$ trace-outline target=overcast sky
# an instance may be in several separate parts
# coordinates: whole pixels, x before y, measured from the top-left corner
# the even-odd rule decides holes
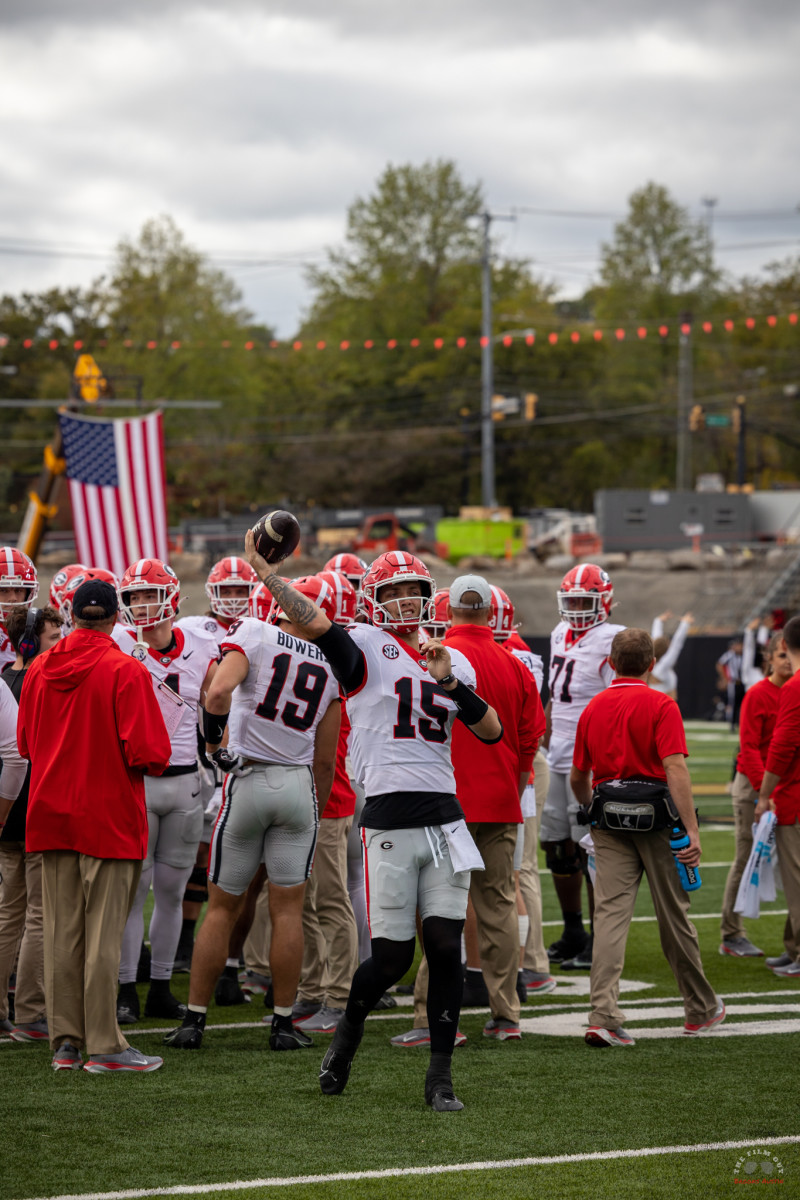
[[[702,197],[716,197],[714,232],[720,264],[737,277],[799,251],[800,137],[797,120],[800,7],[794,0],[674,0],[668,5],[647,0],[572,0],[567,6],[534,0],[327,0],[237,0],[206,4],[183,0],[1,0],[0,22],[0,293],[86,283],[102,271],[118,238],[136,235],[146,218],[169,212],[195,247],[207,252],[237,280],[251,309],[284,337],[294,332],[308,296],[301,267],[342,238],[347,205],[370,191],[386,164],[453,158],[467,182],[481,180],[492,211],[532,208],[600,215],[588,217],[520,213],[515,223],[496,226],[504,250],[528,258],[567,295],[577,295],[593,280],[601,240],[610,238],[631,191],[653,178],[698,217],[705,213]]]

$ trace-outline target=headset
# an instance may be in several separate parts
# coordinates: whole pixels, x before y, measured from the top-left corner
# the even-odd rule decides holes
[[[40,608],[32,607],[27,610],[25,627],[20,640],[18,650],[25,665],[40,653],[40,638],[36,631],[36,626],[42,612]]]

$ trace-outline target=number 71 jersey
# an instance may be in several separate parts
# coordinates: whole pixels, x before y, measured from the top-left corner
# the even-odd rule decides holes
[[[339,702],[339,686],[325,657],[314,643],[290,635],[279,628],[254,618],[244,618],[230,626],[220,645],[221,650],[242,653],[249,663],[247,678],[234,690],[229,721],[229,750],[257,761],[289,765],[312,764],[317,726],[332,702]]]
[[[551,633],[548,682],[551,705],[551,735],[547,758],[550,768],[555,772],[568,773],[572,767],[573,752],[579,718],[591,699],[611,683],[615,673],[607,661],[614,635],[626,627],[604,621],[592,627],[568,644],[568,637],[572,632],[562,620]]]
[[[391,634],[370,625],[358,624],[348,628],[348,633],[363,653],[366,671],[362,685],[346,696],[347,713],[352,726],[350,749],[357,776],[368,797],[394,792],[425,792],[455,795],[456,787],[450,752],[450,740],[457,707],[435,683],[427,670],[424,657]],[[464,655],[455,649],[450,649],[452,672],[472,690],[476,685],[475,671]]]

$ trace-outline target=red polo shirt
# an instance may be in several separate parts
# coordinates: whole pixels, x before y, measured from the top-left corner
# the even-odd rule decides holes
[[[747,691],[742,702],[739,721],[740,749],[736,762],[737,770],[746,775],[752,787],[758,792],[762,781],[770,743],[776,723],[783,685],[779,686],[764,678]]]
[[[520,774],[530,771],[538,741],[545,731],[544,713],[533,676],[521,662],[494,641],[493,632],[488,626],[454,625],[447,631],[444,640],[446,646],[455,648],[463,653],[475,670],[477,694],[495,709],[503,726],[503,738],[496,744],[481,743],[460,720],[454,723],[452,738],[452,759],[456,781],[457,797],[468,822],[521,823],[522,817],[519,796]]]
[[[793,824],[800,816],[800,672],[781,686],[777,719],[767,754],[766,770],[779,776],[781,780],[772,793],[778,824]]]
[[[625,677],[614,679],[609,687],[592,698],[579,718],[572,763],[581,771],[592,771],[594,785],[613,779],[644,777],[666,781],[662,759],[674,754],[688,755],[682,719],[677,705],[673,699],[648,687],[645,681]]]

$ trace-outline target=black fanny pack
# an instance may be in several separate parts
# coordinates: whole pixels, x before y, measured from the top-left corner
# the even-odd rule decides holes
[[[589,811],[591,827],[611,832],[628,833],[656,832],[680,823],[679,815],[666,783],[657,780],[637,779],[626,779],[602,782],[596,786]]]

